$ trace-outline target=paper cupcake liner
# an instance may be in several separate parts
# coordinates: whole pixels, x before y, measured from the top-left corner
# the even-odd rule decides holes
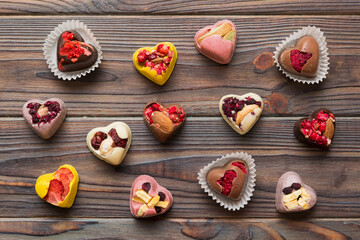
[[[97,68],[101,62],[102,57],[102,53],[101,48],[99,44],[91,31],[87,27],[85,24],[77,20],[69,20],[58,25],[47,37],[43,46],[43,53],[45,57],[47,63],[51,71],[56,76],[60,79],[67,80],[74,80],[83,76],[84,76]],[[71,31],[69,30],[77,31],[81,35],[84,40],[84,42],[92,44],[97,50],[98,54],[98,59],[91,67],[77,71],[66,72],[62,72],[58,69],[57,58],[57,45],[59,36],[65,31]]]
[[[236,211],[234,210],[239,210],[245,206],[250,200],[254,190],[256,178],[255,160],[251,157],[253,156],[247,154],[243,152],[238,152],[234,153],[228,154],[219,158],[206,166],[199,171],[198,176],[199,183],[206,193],[214,200],[226,209]],[[240,200],[233,200],[226,197],[218,193],[211,188],[208,184],[206,178],[208,173],[212,168],[216,167],[220,167],[224,166],[227,162],[238,159],[243,160],[247,164],[248,168],[248,174],[247,181],[243,190],[242,195]]]
[[[326,77],[327,72],[328,74],[329,64],[328,50],[327,46],[326,39],[320,29],[313,26],[312,27],[308,26],[309,27],[304,27],[291,35],[281,42],[274,52],[274,57],[276,65],[280,70],[284,74],[289,78],[297,82],[311,84],[322,82]],[[305,77],[293,74],[286,71],[280,66],[278,59],[281,52],[286,49],[294,46],[298,39],[306,35],[311,36],[317,41],[319,48],[319,62],[316,77],[312,78]]]

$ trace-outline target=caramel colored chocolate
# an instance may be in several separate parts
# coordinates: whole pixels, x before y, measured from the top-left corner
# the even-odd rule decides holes
[[[73,39],[65,41],[63,37],[64,32],[60,35],[58,39],[57,52],[58,67],[60,71],[65,72],[76,71],[88,68],[90,67],[97,61],[98,55],[97,49],[92,45],[84,42],[84,40],[78,32],[74,31],[66,31],[73,34]],[[71,42],[75,43],[78,47],[78,49],[84,49],[84,54],[80,54],[79,56],[74,56],[68,59],[69,55],[63,53],[62,48],[67,42]]]
[[[311,78],[316,76],[317,71],[318,67],[319,57],[319,47],[316,40],[310,36],[302,36],[296,43],[294,47],[286,49],[280,54],[279,58],[279,62],[282,68],[286,71],[294,74]],[[311,53],[312,55],[310,59],[305,63],[300,72],[295,69],[294,68],[291,63],[291,57],[290,59],[291,50],[298,50],[303,53]]]
[[[245,162],[241,160],[232,160],[222,167],[216,167],[210,170],[207,175],[207,182],[209,186],[220,194],[233,200],[239,200],[243,191],[245,185],[247,181],[247,174],[245,174],[239,167],[232,165],[232,163],[237,162],[238,162],[242,163],[245,167],[247,173],[248,173],[248,168]],[[232,170],[236,172],[236,176],[232,182],[232,187],[229,195],[227,196],[223,195],[222,192],[222,186],[216,182],[221,178],[224,177],[225,172],[229,170]]]

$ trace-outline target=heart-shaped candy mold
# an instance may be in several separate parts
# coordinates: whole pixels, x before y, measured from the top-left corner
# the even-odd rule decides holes
[[[296,43],[294,47],[286,49],[282,51],[279,57],[279,63],[284,70],[291,73],[311,78],[316,76],[318,66],[319,58],[319,47],[317,41],[311,36],[302,36]]]
[[[246,186],[247,178],[248,168],[245,162],[241,160],[232,160],[222,167],[217,167],[213,168],[208,172],[207,177],[207,181],[209,186],[217,192],[222,195],[234,200],[239,200],[243,191],[245,184]]]
[[[79,179],[77,172],[73,166],[65,164],[59,167],[59,169],[55,172],[42,175],[38,178],[35,185],[35,189],[38,196],[46,201],[52,205],[64,208],[70,208],[73,204],[77,191]]]
[[[159,142],[163,143],[167,141],[167,139],[177,132],[180,127],[184,124],[185,120],[185,113],[182,106],[176,104],[174,105],[164,106],[160,103],[156,102],[149,102],[144,108],[143,117],[147,126],[149,127]]]
[[[60,71],[65,72],[75,71],[85,69],[90,67],[97,61],[98,55],[97,49],[92,45],[84,42],[84,40],[78,32],[74,31],[66,31],[59,36],[57,49],[57,53],[58,67]]]
[[[115,122],[105,127],[98,127],[91,130],[88,134],[86,139],[87,145],[90,150],[94,155],[108,163],[115,165],[119,165],[124,158],[130,146],[131,142],[131,131],[127,124],[120,122]]]
[[[132,215],[137,218],[141,218],[150,217],[162,214],[168,211],[171,207],[173,203],[173,198],[171,193],[165,188],[159,185],[155,179],[150,176],[146,175],[141,175],[135,179],[131,186],[130,199],[130,210]]]
[[[234,23],[228,20],[223,20],[218,22],[213,25],[207,26],[199,30],[196,34],[194,38],[195,45],[198,51],[209,58],[218,63],[223,64],[228,64],[231,60],[233,56],[235,49],[237,41],[237,31]]]
[[[319,108],[312,113],[309,118],[304,118],[300,119],[295,123],[294,128],[294,134],[299,141],[324,149],[329,149],[332,144],[335,131],[335,117],[333,113],[329,109],[325,108]]]
[[[36,99],[32,99],[26,102],[23,106],[22,113],[23,111],[23,116],[26,122],[34,132],[38,134],[42,139],[48,139],[52,137],[59,128],[64,120],[66,116],[66,107],[64,103],[61,99],[57,98],[50,98],[44,101]]]
[[[159,85],[163,85],[167,81],[171,74],[175,66],[177,58],[177,52],[175,47],[172,43],[168,42],[163,42],[158,44],[154,47],[150,47],[138,48],[133,55],[133,63],[135,67],[139,72],[150,80],[154,82]]]
[[[260,117],[263,109],[263,103],[262,99],[259,95],[252,93],[246,93],[248,94],[240,95],[230,94],[222,97],[219,103],[219,110],[222,116],[227,123],[237,132],[242,135],[247,133],[250,130]]]
[[[292,171],[290,171],[285,173],[279,178],[276,189],[276,197],[275,202],[276,206],[276,210],[281,213],[286,213],[299,212],[307,210],[312,208],[316,204],[317,198],[316,192],[309,186],[303,183],[303,181],[299,175]]]

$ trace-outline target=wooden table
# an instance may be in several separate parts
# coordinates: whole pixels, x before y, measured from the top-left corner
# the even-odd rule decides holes
[[[294,1],[215,1],[211,0],[131,1],[62,1],[48,0],[8,1],[0,0],[0,219],[0,239],[30,239],[45,236],[49,239],[94,239],[98,238],[147,239],[360,239],[360,163],[360,67],[360,0],[334,1]],[[101,65],[94,73],[75,81],[59,81],[49,70],[42,54],[42,46],[47,35],[60,23],[70,19],[77,19],[84,22],[94,33],[102,47],[104,59]],[[256,188],[250,203],[242,210],[234,212],[226,211],[204,193],[197,182],[197,172],[205,165],[222,155],[243,150],[254,156],[257,171]],[[327,39],[330,57],[330,70],[325,82],[315,85],[297,84],[288,79],[273,65],[272,52],[279,42],[296,30],[307,25],[314,25],[322,29]],[[167,214],[153,219],[139,220],[132,218],[129,209],[129,192],[132,181],[140,174],[150,174],[174,194],[174,205]],[[124,162],[119,167],[114,167],[96,158],[87,148],[85,138],[89,130],[118,120],[126,122],[133,131],[133,142]],[[226,66],[217,64],[197,52],[192,39],[197,30],[224,18],[232,20],[238,28],[238,43],[233,60]],[[231,93],[243,94],[250,91],[260,94],[266,103],[262,117],[248,135],[240,136],[227,125],[218,112],[218,101],[223,95]],[[75,166],[80,176],[80,185],[74,206],[70,209],[61,209],[46,203],[35,194],[34,185],[38,176],[46,172],[52,172],[65,163]],[[287,216],[276,213],[274,202],[276,183],[281,174],[289,170],[297,171],[318,193],[318,202],[314,209],[302,214]],[[157,86],[138,73],[132,65],[132,54],[138,47],[151,46],[164,40],[173,42],[178,50],[178,60],[172,76],[164,86]],[[54,96],[62,98],[68,106],[67,118],[55,136],[47,141],[41,139],[25,125],[21,111],[22,105],[30,98],[46,99]],[[308,115],[318,107],[328,107],[336,114],[337,126],[333,147],[330,152],[312,148],[298,142],[291,131],[297,118]],[[166,145],[159,144],[146,127],[141,116],[144,105],[151,100],[182,104],[189,116],[183,129]]]

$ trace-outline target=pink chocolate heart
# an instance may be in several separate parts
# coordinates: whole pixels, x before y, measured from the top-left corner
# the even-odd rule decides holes
[[[195,45],[198,51],[212,60],[221,64],[228,64],[231,60],[234,53],[237,41],[237,32],[236,27],[232,21],[228,20],[223,20],[218,22],[213,25],[204,27],[197,32],[194,38]],[[216,34],[203,39],[199,45],[198,39],[207,33],[212,29],[226,22],[230,23],[233,26],[231,30],[235,30],[235,34],[234,41],[228,40],[224,40],[221,36]]]
[[[47,139],[51,138],[59,128],[64,120],[66,116],[66,107],[64,103],[61,99],[57,98],[50,98],[44,101],[36,99],[32,99],[26,102],[23,106],[23,116],[30,128],[42,138]],[[40,108],[38,107],[40,104]]]
[[[135,179],[131,187],[130,200],[130,210],[132,215],[137,218],[141,218],[150,217],[162,214],[168,211],[171,207],[173,203],[173,198],[171,193],[165,188],[159,185],[155,179],[148,175],[141,175]],[[157,195],[163,195],[158,193],[162,192],[166,197],[160,201],[168,202],[167,208],[163,208],[157,207],[159,212],[157,212],[155,207],[149,207],[142,216],[138,216],[139,209],[145,204],[132,200],[137,197],[136,192],[138,190],[146,190],[147,194],[153,197]],[[145,184],[145,187],[142,186]]]

